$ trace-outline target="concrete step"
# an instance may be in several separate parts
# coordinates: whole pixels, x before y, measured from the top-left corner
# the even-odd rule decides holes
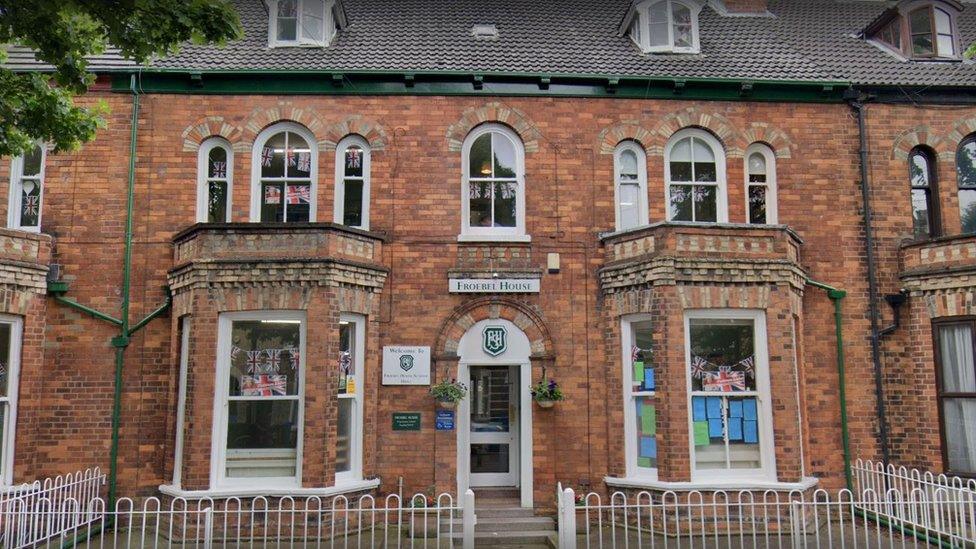
[[[484,506],[476,506],[475,513],[479,519],[500,518],[533,517],[535,516],[534,510],[530,508],[523,508],[516,505],[496,506],[498,507]]]
[[[536,532],[500,532],[496,533],[480,532],[475,533],[475,546],[509,547],[513,546],[517,547],[522,546],[547,546],[549,538],[557,535],[555,531],[540,531]],[[451,537],[457,539],[463,539],[463,533],[457,532]]]
[[[478,514],[478,521],[475,528],[475,532],[520,532],[555,531],[556,527],[555,521],[548,517],[484,517]],[[451,521],[443,520],[441,530],[444,531],[452,521],[455,532],[463,529],[463,521],[459,519]]]
[[[493,487],[489,488],[478,488],[474,489],[475,497],[476,502],[480,500],[511,499],[519,500],[520,496],[520,492],[518,488],[510,487]]]

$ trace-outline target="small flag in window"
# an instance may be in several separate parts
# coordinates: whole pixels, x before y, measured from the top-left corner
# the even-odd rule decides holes
[[[268,147],[263,147],[262,152],[261,160],[262,162],[262,166],[266,167],[270,167],[272,163],[274,152],[272,148]]]
[[[213,161],[212,164],[212,178],[226,178],[226,161]]]
[[[39,195],[29,195],[24,197],[23,210],[23,215],[30,216],[34,216],[38,215],[39,209]]]
[[[265,359],[264,352],[261,350],[254,351],[246,351],[246,371],[249,373],[257,373],[263,370]]]
[[[289,167],[295,167],[297,162],[297,159],[296,155],[292,150],[288,150],[286,154],[287,158],[287,163]]]
[[[268,359],[268,366],[270,371],[277,372],[279,371],[281,364],[281,354],[284,349],[267,349],[266,352]]]
[[[310,171],[311,156],[310,153],[304,152],[298,154],[297,159],[297,171],[309,173]]]
[[[294,369],[298,367],[300,363],[300,352],[298,348],[291,348],[286,350],[290,353],[291,361],[291,368]]]
[[[708,373],[703,381],[703,390],[708,391],[725,392],[742,391],[746,390],[745,379],[745,372],[730,371],[726,367],[717,373]]]
[[[351,149],[346,151],[346,169],[360,169],[362,166],[362,150],[358,149]]]
[[[295,186],[297,185],[292,185],[287,187],[287,194],[286,199],[288,204],[310,204],[310,187],[306,185]]]
[[[265,204],[281,204],[281,191],[279,187],[269,186],[265,188],[265,193],[264,200]]]

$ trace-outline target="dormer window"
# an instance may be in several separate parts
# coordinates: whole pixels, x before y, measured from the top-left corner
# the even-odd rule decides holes
[[[629,36],[645,53],[697,53],[699,49],[698,28],[698,17],[703,5],[699,0],[649,0],[637,4],[630,18]]]
[[[270,0],[270,9],[269,42],[272,47],[291,46],[327,46],[332,40],[336,32],[335,0]]]
[[[875,43],[890,49],[907,58],[920,60],[935,59],[959,59],[959,50],[955,19],[963,6],[954,0],[927,1],[923,0],[908,0],[887,11],[870,24],[863,34]]]

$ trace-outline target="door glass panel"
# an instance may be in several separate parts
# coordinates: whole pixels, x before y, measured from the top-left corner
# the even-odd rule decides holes
[[[509,445],[505,444],[471,444],[471,473],[507,473],[509,470]]]
[[[510,419],[510,392],[509,371],[508,367],[484,367],[472,369],[471,406],[471,432],[492,433],[504,433],[509,431]],[[474,456],[474,445],[472,445],[472,456]]]

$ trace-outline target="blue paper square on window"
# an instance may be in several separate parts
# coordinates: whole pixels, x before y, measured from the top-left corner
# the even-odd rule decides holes
[[[640,442],[640,457],[652,458],[656,458],[657,454],[657,446],[655,437],[641,437]]]
[[[743,402],[740,400],[729,400],[729,417],[736,418],[743,418]]]
[[[709,419],[714,418],[722,418],[722,399],[719,397],[707,397],[707,415]]]
[[[693,417],[693,421],[703,421],[707,419],[706,410],[706,398],[699,396],[694,396],[692,399]]]
[[[724,434],[723,423],[721,418],[711,418],[708,420],[709,430],[709,438],[723,438]]]
[[[743,415],[744,419],[753,421],[757,420],[757,403],[755,398],[748,399],[743,399]]]
[[[650,391],[655,390],[655,380],[654,369],[650,367],[645,367],[644,372],[645,376],[644,383],[644,389]]]
[[[759,442],[758,437],[758,421],[745,420],[743,423],[743,438],[745,443],[752,444],[756,444]]]
[[[729,418],[729,441],[743,441],[743,420],[740,418]]]

